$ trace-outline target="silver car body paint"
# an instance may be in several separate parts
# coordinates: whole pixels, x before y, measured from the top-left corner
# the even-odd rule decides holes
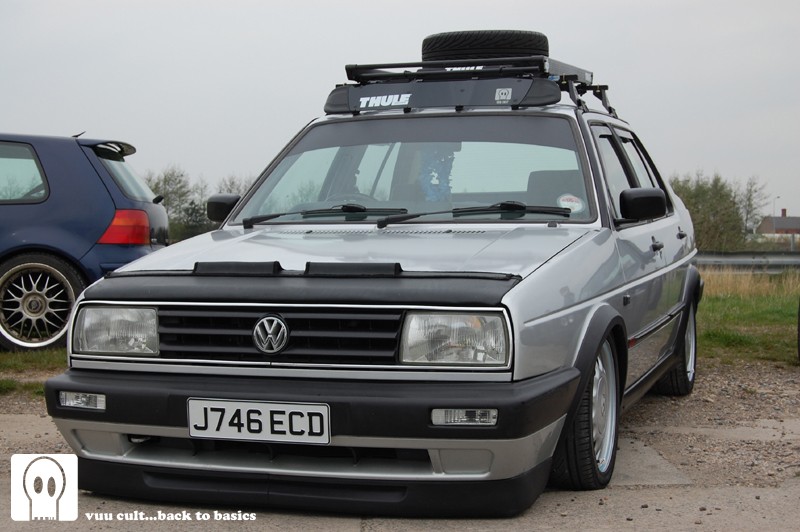
[[[687,279],[696,253],[690,217],[679,198],[663,183],[671,207],[665,217],[631,224],[614,224],[602,165],[588,163],[598,159],[595,141],[584,130],[592,120],[624,129],[628,124],[605,114],[587,113],[579,120],[573,105],[555,105],[543,111],[471,109],[473,115],[556,116],[571,121],[583,173],[591,186],[587,200],[594,217],[586,221],[497,220],[476,222],[469,219],[430,221],[424,217],[379,229],[373,220],[343,223],[309,220],[294,222],[277,219],[246,229],[241,223],[229,224],[133,262],[118,271],[124,275],[190,275],[198,262],[219,263],[277,262],[284,271],[302,273],[308,263],[397,263],[404,272],[462,274],[505,274],[519,277],[519,282],[504,294],[498,308],[458,307],[443,301],[438,305],[341,305],[364,312],[389,308],[501,313],[512,345],[508,366],[467,371],[457,368],[384,367],[349,365],[251,363],[138,356],[90,355],[72,353],[72,328],[68,348],[73,370],[124,372],[134,370],[160,376],[283,378],[325,381],[435,383],[520,383],[577,367],[580,352],[599,348],[587,336],[596,316],[618,315],[625,325],[625,390],[638,383],[673,350],[687,303]],[[64,416],[55,421],[74,451],[84,458],[145,467],[274,474],[312,478],[431,481],[512,479],[551,459],[567,415],[564,411],[553,421],[531,434],[516,439],[392,438],[333,435],[330,446],[427,450],[430,465],[422,468],[388,462],[353,465],[287,459],[264,462],[233,453],[206,453],[198,456],[166,446],[133,444],[129,435],[189,439],[188,427],[97,422]],[[139,301],[79,300],[79,304],[171,307],[201,305],[198,301],[165,301],[150,293]],[[266,315],[275,307],[314,308],[316,304],[266,300],[262,306]],[[351,116],[322,118],[315,123],[350,122],[358,119]],[[403,110],[375,111],[389,118],[403,117]],[[238,300],[215,303],[223,308],[245,305]],[[443,110],[419,110],[418,116],[435,116]]]

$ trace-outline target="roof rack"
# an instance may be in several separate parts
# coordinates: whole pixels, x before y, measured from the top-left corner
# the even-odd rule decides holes
[[[345,67],[348,79],[357,85],[341,85],[331,93],[325,107],[326,113],[359,113],[367,107],[383,108],[398,107],[409,110],[413,107],[438,107],[452,105],[460,109],[467,105],[509,105],[513,108],[557,103],[560,99],[559,92],[567,92],[575,105],[585,110],[589,109],[580,97],[590,91],[599,98],[610,115],[617,116],[607,97],[608,85],[593,85],[593,72],[541,55],[528,56],[372,64],[357,65],[351,64]],[[459,90],[428,87],[424,81],[451,82],[470,82],[470,88]],[[519,90],[515,88],[513,98],[494,97],[504,91],[512,92],[501,81],[513,79],[529,84]],[[411,91],[415,93],[415,104],[408,104]],[[466,100],[462,93],[468,93],[471,97]],[[451,102],[447,98],[459,100]]]
[[[557,81],[566,76],[575,76],[580,83],[589,86],[593,81],[593,73],[589,71],[540,55],[529,56],[477,59],[424,61],[422,62],[374,64],[360,65],[347,65],[345,69],[349,80],[362,84],[385,81],[410,81],[431,79],[444,80],[529,76],[550,78]],[[413,68],[418,70],[408,70]]]

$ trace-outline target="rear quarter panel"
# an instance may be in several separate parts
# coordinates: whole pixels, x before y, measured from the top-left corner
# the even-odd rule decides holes
[[[97,174],[82,153],[78,144],[70,139],[45,138],[38,142],[31,144],[39,159],[47,180],[49,191],[47,198],[42,203],[18,205],[13,204],[0,206],[0,224],[4,229],[0,234],[0,254],[6,256],[28,250],[52,250],[76,262],[88,252],[103,233],[114,215],[114,206],[107,190],[99,180]]]

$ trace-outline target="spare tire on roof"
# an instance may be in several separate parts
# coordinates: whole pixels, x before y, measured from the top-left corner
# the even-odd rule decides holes
[[[478,30],[441,33],[428,36],[422,41],[422,61],[473,59],[511,57],[538,55],[549,56],[549,45],[547,36],[539,32],[515,30]]]

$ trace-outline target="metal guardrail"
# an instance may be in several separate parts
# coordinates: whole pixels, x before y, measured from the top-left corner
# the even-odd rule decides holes
[[[778,273],[787,269],[800,268],[800,253],[782,252],[737,252],[717,253],[706,252],[697,254],[697,265],[705,267],[715,267],[735,269],[762,271],[766,273]]]

